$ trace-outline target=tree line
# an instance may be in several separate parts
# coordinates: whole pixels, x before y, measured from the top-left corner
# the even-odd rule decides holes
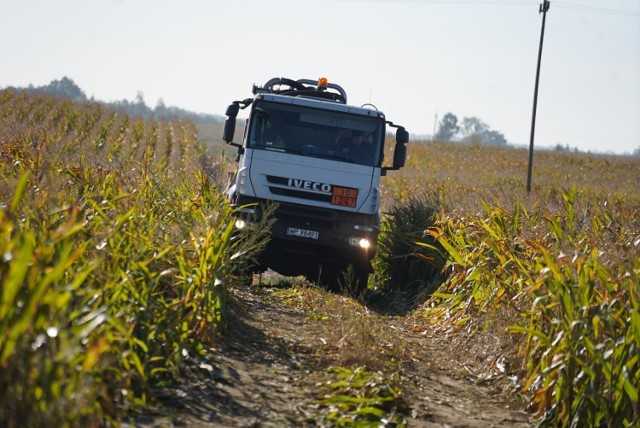
[[[197,113],[173,106],[166,106],[162,99],[158,100],[156,107],[154,108],[149,107],[144,100],[142,92],[139,92],[133,102],[125,99],[112,102],[104,102],[98,101],[102,104],[114,108],[116,112],[126,114],[132,117],[152,118],[158,120],[180,119],[190,121],[195,124],[220,123],[224,120],[222,116],[209,114]],[[37,93],[42,93],[57,97],[71,99],[75,101],[96,101],[92,97],[89,99],[81,88],[71,79],[65,76],[61,79],[51,81],[49,84],[36,87],[32,84],[25,88],[13,87],[8,87],[7,89],[18,92],[24,92],[32,94]]]

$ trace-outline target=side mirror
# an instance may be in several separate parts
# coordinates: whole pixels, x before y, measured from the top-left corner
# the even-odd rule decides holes
[[[404,167],[406,162],[407,151],[405,143],[399,140],[396,143],[394,150],[393,165],[393,169],[398,169]]]
[[[225,120],[222,139],[228,144],[232,143],[234,136],[236,124],[236,118],[238,114],[239,110],[239,102],[234,102],[227,107],[226,113],[227,119]]]
[[[229,117],[233,117],[233,118],[237,117],[239,110],[239,103],[237,102],[233,102],[235,103],[230,104],[227,109],[225,114]]]
[[[387,171],[394,170],[398,170],[405,166],[407,154],[407,150],[406,145],[409,141],[409,134],[404,127],[395,125],[391,122],[386,122],[390,125],[397,128],[396,135],[396,142],[394,150],[392,167],[382,167],[381,175],[386,175]]]
[[[409,142],[409,134],[404,127],[398,127],[397,131],[396,132],[396,139],[397,143],[405,144]],[[405,152],[406,154],[406,149]]]
[[[223,134],[222,139],[228,144],[232,143],[234,136],[236,124],[236,117],[228,117],[225,121],[223,130]]]

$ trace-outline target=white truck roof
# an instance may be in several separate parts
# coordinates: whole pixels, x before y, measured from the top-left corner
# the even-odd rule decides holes
[[[354,106],[333,102],[335,101],[326,100],[305,96],[295,96],[272,94],[259,94],[254,98],[285,104],[289,104],[315,108],[320,108],[324,110],[330,110],[355,114],[371,117],[375,117],[383,119],[385,118],[384,113],[374,109]]]

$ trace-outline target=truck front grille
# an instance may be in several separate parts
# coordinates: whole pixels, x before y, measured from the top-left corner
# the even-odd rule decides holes
[[[306,191],[299,188],[290,187],[288,178],[271,175],[267,175],[266,178],[269,184],[269,190],[272,194],[277,195],[322,202],[331,203],[332,199],[331,193],[321,193],[310,191]]]
[[[331,195],[322,194],[314,193],[298,190],[281,188],[279,187],[270,186],[269,189],[272,193],[276,195],[287,196],[302,199],[318,201],[324,202],[331,203],[332,197]]]
[[[280,204],[275,213],[275,217],[280,221],[291,223],[297,223],[304,224],[308,226],[323,229],[332,229],[335,223],[335,219],[333,215],[330,211],[297,205],[293,206],[288,204]]]

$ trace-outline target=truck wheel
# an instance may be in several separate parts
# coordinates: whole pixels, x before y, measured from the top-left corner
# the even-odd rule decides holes
[[[320,285],[329,291],[334,292],[340,292],[340,288],[339,281],[341,270],[339,267],[331,265],[324,265],[319,267],[319,271],[314,280]]]
[[[359,295],[367,288],[369,275],[368,268],[353,264],[347,265],[328,265],[322,266],[319,276],[319,283],[329,291],[343,294],[354,297]]]
[[[346,294],[356,297],[362,294],[367,288],[368,285],[369,273],[367,268],[353,266],[352,270],[346,269],[347,279],[349,274],[351,277],[346,286],[347,289],[343,291]]]

